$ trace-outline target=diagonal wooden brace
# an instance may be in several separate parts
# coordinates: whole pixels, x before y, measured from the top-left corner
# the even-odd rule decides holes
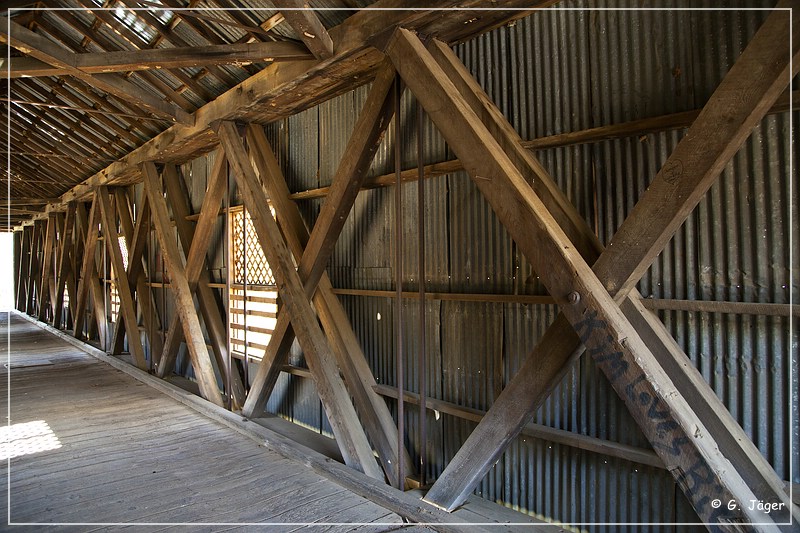
[[[172,204],[176,227],[183,247],[187,254],[186,273],[191,290],[197,294],[200,311],[208,332],[215,361],[223,378],[227,382],[228,366],[227,333],[213,289],[209,286],[210,276],[207,267],[206,253],[211,237],[214,223],[218,220],[218,210],[221,205],[227,179],[227,169],[225,157],[221,154],[217,158],[209,179],[208,190],[205,195],[198,222],[195,228],[186,217],[191,214],[186,190],[176,168],[170,165],[165,168],[164,177],[168,199]],[[157,372],[160,377],[164,377],[173,368],[179,345],[183,339],[182,331],[175,316],[169,326]],[[235,407],[244,405],[246,395],[244,386],[234,361],[231,361],[230,378],[232,399]],[[195,250],[193,260],[191,250]]]
[[[85,225],[86,231],[84,238],[84,250],[80,276],[78,281],[78,285],[76,299],[76,314],[74,318],[73,332],[73,336],[78,337],[82,329],[85,316],[84,312],[86,304],[86,300],[90,286],[92,286],[92,279],[96,279],[95,262],[95,254],[98,237],[98,228],[100,221],[100,208],[97,199],[97,191],[93,196],[93,202]],[[83,206],[79,206],[78,211],[79,217],[84,213]]]
[[[305,226],[295,207],[285,204],[283,189],[269,191],[275,196],[276,210],[280,208],[286,224],[295,230],[286,232],[287,239],[295,252],[302,254],[298,268],[301,278],[307,286],[311,297],[323,274],[339,234],[350,211],[385,130],[393,113],[393,108],[389,101],[389,94],[394,78],[394,69],[390,67],[383,69],[378,75],[349,141],[333,182],[330,195],[323,207],[311,236],[298,240],[297,230],[307,232]],[[249,128],[249,136],[258,146],[254,158],[268,184],[278,184],[282,179],[268,179],[281,174],[276,163],[264,136],[255,134],[254,128]],[[251,416],[263,409],[275,380],[266,380],[268,365],[264,363],[260,367],[253,384],[244,412]],[[291,344],[288,319],[279,317],[270,342],[270,346],[284,345],[284,350],[268,349],[269,353],[284,354]]]
[[[340,449],[347,464],[376,479],[383,479],[383,472],[377,463],[338,369],[330,356],[331,349],[321,329],[294,265],[291,255],[278,227],[267,208],[268,202],[264,189],[249,160],[235,125],[229,122],[223,122],[218,125],[217,133],[233,172],[257,234],[259,242],[278,282],[278,289],[284,303],[284,309],[288,311],[316,385],[317,391],[327,414]]]
[[[74,227],[76,207],[75,202],[70,202],[68,206],[63,228],[61,239],[61,249],[59,254],[57,270],[56,295],[54,305],[53,322],[53,326],[60,329],[62,320],[64,296],[64,292],[67,280],[70,262],[70,252],[72,245],[72,236]]]
[[[29,281],[28,274],[32,255],[30,249],[31,236],[33,229],[29,227],[24,227],[21,236],[21,245],[19,265],[19,269],[17,273],[17,285],[16,283],[17,292],[16,309],[24,313],[27,300]]]
[[[144,370],[148,368],[139,332],[135,301],[129,283],[120,245],[119,233],[117,229],[117,219],[115,211],[112,207],[109,191],[106,186],[101,186],[98,190],[97,200],[99,203],[101,212],[103,233],[114,271],[120,302],[120,311],[117,320],[125,322],[127,331],[129,332],[128,339],[129,348],[138,367]],[[117,206],[126,208],[128,206]]]
[[[28,315],[33,315],[35,311],[35,305],[36,281],[38,273],[38,255],[40,251],[40,245],[42,226],[42,221],[38,220],[34,222],[31,238],[30,249],[30,260],[28,266],[28,283],[27,298],[25,308]]]
[[[726,522],[761,522],[763,514],[741,509],[716,509],[711,504],[713,499],[747,501],[754,496],[729,461],[720,451],[690,406],[677,390],[598,279],[518,170],[421,43],[412,33],[402,29],[397,31],[386,51],[398,71],[438,127],[500,219],[531,263],[592,356],[609,379],[666,465],[676,477],[701,518],[714,525]]]
[[[427,497],[444,507],[452,507],[477,484],[571,365],[572,355],[578,355],[580,344],[564,317],[560,316],[543,338],[448,467]],[[789,502],[782,489],[782,482],[755,446],[677,345],[659,320],[642,306],[637,292],[630,290],[638,279],[638,273],[632,273],[633,281],[627,280],[625,290],[611,289],[626,316],[679,390],[683,394],[749,486],[761,501]],[[770,105],[770,100],[780,92],[781,83],[771,87],[779,78],[789,79],[779,72],[789,62],[784,50],[771,64],[761,55],[770,45],[762,45],[745,52],[740,66],[730,72],[734,80],[750,81],[742,73],[752,72],[753,62],[771,65],[763,88],[768,89],[765,102],[759,94],[751,95],[752,108],[739,108],[739,119],[727,123],[738,130],[731,136],[714,135],[719,141],[703,150],[709,157],[687,169],[684,192],[694,185],[698,189],[684,195],[690,199],[690,207],[672,204],[671,209],[683,211],[665,227],[650,225],[650,230],[667,231],[670,237],[714,180],[722,167]],[[519,137],[451,51],[439,42],[430,47],[433,55],[470,104],[494,133],[512,159],[520,153]],[[626,242],[637,243],[644,246],[657,240],[649,236],[623,237],[628,229],[647,226],[633,222],[647,217],[647,213],[662,209],[662,221],[672,216],[663,207],[664,192],[647,193],[636,209],[643,214],[623,224],[623,233],[614,238],[616,256],[636,266],[638,257],[648,266],[668,239],[663,239],[645,254],[630,249]],[[641,264],[633,268],[615,265],[598,272],[599,263],[594,269],[600,278],[613,281],[615,275],[642,269]],[[574,242],[580,242],[589,232],[588,228],[561,223]],[[552,179],[530,166],[527,174],[534,176],[534,186]],[[722,85],[723,93],[711,98],[730,98],[736,94],[733,88]],[[712,130],[718,130],[719,115],[706,116]],[[590,250],[583,257],[592,263],[597,255]],[[562,206],[546,202],[551,212],[557,212]],[[777,42],[783,38],[766,28]],[[693,139],[706,139],[701,131]],[[523,166],[516,159],[515,163],[524,173]],[[717,110],[725,108],[724,104],[716,104]],[[659,177],[653,184],[658,187]]]
[[[156,232],[170,275],[170,286],[175,298],[175,304],[183,329],[191,362],[203,397],[220,407],[224,406],[214,369],[204,339],[181,257],[173,234],[166,203],[156,167],[151,161],[142,164],[141,170]]]
[[[385,402],[374,390],[376,382],[344,309],[334,293],[328,276],[323,272],[312,300],[357,409],[362,419],[366,431],[377,451],[387,477],[397,476],[392,461],[397,461],[398,439],[397,428]],[[251,151],[251,156],[263,180],[285,238],[296,259],[301,258],[309,238],[309,233],[301,217],[298,207],[292,200],[280,167],[261,127],[257,125],[248,125],[247,138]],[[280,313],[273,335],[287,351],[276,351],[277,345],[270,343],[254,380],[248,399],[251,412],[242,410],[246,417],[262,411],[288,353],[288,346],[295,336],[291,332],[287,313]],[[406,457],[406,477],[413,474],[412,462]],[[306,296],[312,292],[310,285],[306,282]]]
[[[162,353],[162,341],[160,333],[160,321],[157,310],[153,304],[154,299],[151,287],[147,283],[144,255],[150,221],[150,215],[149,202],[146,195],[142,196],[135,227],[132,218],[128,197],[123,188],[117,188],[114,192],[118,207],[118,211],[122,233],[125,238],[128,248],[128,258],[127,277],[131,282],[131,291],[138,302],[140,311],[145,327],[145,331],[149,341],[151,356]],[[125,321],[117,321],[113,334],[110,350],[113,355],[122,351],[125,332]]]
[[[39,295],[39,308],[38,317],[40,321],[44,321],[46,314],[47,308],[53,309],[47,304],[52,304],[54,300],[51,296],[54,282],[53,277],[54,251],[56,243],[56,238],[58,221],[56,213],[50,213],[48,217],[46,234],[43,246],[43,254],[40,286]]]

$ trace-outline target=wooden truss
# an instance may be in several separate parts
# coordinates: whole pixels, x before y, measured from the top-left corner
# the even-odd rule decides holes
[[[778,477],[659,322],[642,305],[633,287],[789,82],[789,58],[781,44],[800,38],[799,24],[789,29],[786,12],[777,12],[765,23],[704,109],[605,251],[541,166],[521,144],[521,139],[447,46],[434,40],[427,49],[411,31],[398,30],[386,49],[397,70],[441,132],[560,307],[562,312],[506,389],[425,497],[427,501],[451,511],[462,503],[568,369],[582,344],[602,369],[701,518],[712,525],[739,522],[778,524],[789,521],[791,504]],[[716,499],[723,501],[769,500],[784,503],[784,513],[770,515],[740,507],[733,510],[711,504]],[[792,51],[796,65],[799,47]]]
[[[197,224],[194,228],[187,218],[191,213],[188,195],[183,181],[174,165],[166,165],[163,174],[168,200],[171,204],[177,230],[183,250],[187,250],[185,268],[187,280],[191,290],[197,294],[200,310],[211,340],[211,346],[217,367],[225,380],[230,380],[232,397],[235,406],[240,407],[245,403],[245,393],[244,386],[237,369],[228,370],[227,332],[213,289],[209,286],[210,278],[206,262],[206,256],[219,208],[223,198],[227,181],[227,165],[224,157],[218,157],[212,170]],[[162,378],[173,368],[179,345],[183,338],[183,332],[175,315],[168,330],[157,374]]]
[[[128,265],[125,273],[132,294],[138,302],[145,326],[145,330],[150,343],[150,354],[160,354],[162,343],[160,332],[160,321],[154,304],[152,292],[147,283],[147,272],[144,257],[147,234],[150,225],[149,204],[146,195],[142,197],[139,208],[139,215],[134,226],[132,219],[128,197],[122,188],[116,188],[114,192],[120,224],[121,235],[125,238],[128,250]],[[125,320],[118,320],[115,325],[109,352],[116,355],[122,351],[126,324]]]
[[[74,295],[76,290],[73,263],[75,243],[74,234],[76,211],[77,207],[75,202],[71,202],[68,206],[62,230],[60,234],[60,241],[56,279],[55,296],[53,307],[53,316],[52,325],[58,329],[62,326],[65,289],[70,296]],[[74,316],[74,300],[70,298],[69,302]]]
[[[81,229],[79,242],[82,243],[82,259],[79,279],[75,295],[75,310],[73,316],[73,334],[77,337],[84,328],[86,299],[90,294],[92,305],[92,312],[97,333],[100,340],[101,346],[105,346],[107,339],[107,321],[105,313],[105,291],[99,277],[99,273],[102,268],[98,266],[100,259],[97,253],[97,243],[99,236],[98,227],[100,222],[99,217],[99,204],[93,201],[87,216],[84,204],[78,204],[76,211],[76,219]],[[92,337],[90,328],[88,338]],[[76,248],[76,255],[80,248]]]
[[[261,246],[277,280],[279,292],[284,302],[282,313],[289,313],[321,400],[346,463],[372,477],[383,479],[383,473],[375,461],[372,450],[331,354],[331,347],[323,333],[292,259],[291,253],[269,211],[264,208],[268,203],[263,187],[249,159],[235,125],[229,122],[219,123],[217,132],[248,210]]]
[[[202,396],[223,407],[220,383],[229,383],[232,407],[240,407],[247,418],[261,415],[297,337],[345,462],[368,476],[402,485],[413,469],[390,411],[376,391],[376,381],[325,269],[395,109],[393,87],[398,75],[417,99],[460,160],[438,171],[466,170],[559,306],[560,314],[424,498],[449,512],[462,504],[582,353],[587,352],[604,373],[701,519],[713,530],[732,526],[761,531],[790,531],[790,519],[800,520],[800,510],[787,498],[781,480],[654,314],[645,308],[635,286],[764,115],[773,107],[800,65],[800,22],[789,27],[786,11],[776,10],[766,21],[700,113],[609,244],[604,246],[448,45],[433,38],[425,44],[410,30],[399,28],[389,37],[376,29],[386,55],[370,66],[378,71],[313,229],[306,228],[262,126],[216,120],[212,125],[219,150],[196,224],[180,169],[168,162],[159,173],[155,160],[169,152],[168,142],[150,142],[114,169],[119,175],[135,164],[145,186],[135,222],[124,188],[109,188],[104,175],[66,195],[66,215],[52,212],[19,235],[17,307],[59,326],[71,324],[75,337],[86,329],[86,307],[90,307],[98,337],[110,353],[121,353],[125,338],[136,366],[166,377],[174,367],[181,342],[185,342]],[[248,393],[236,366],[229,367],[226,326],[211,284],[206,254],[225,193],[229,168],[250,214],[260,244],[275,275],[283,303],[274,332]],[[103,57],[106,66],[80,65],[35,33],[11,23],[11,32],[2,39],[37,59],[30,72],[63,72],[92,83],[155,114],[191,124],[185,132],[203,129],[176,106],[126,91],[126,80],[91,69],[130,65],[130,58]],[[144,255],[151,223],[164,256],[177,311],[162,338]],[[335,55],[334,41],[312,12],[290,9],[303,5],[296,0],[275,2],[321,64]],[[120,312],[108,344],[105,292],[97,243],[104,239],[120,299]],[[734,509],[713,503],[752,500],[784,504],[768,515],[743,504]],[[232,94],[210,105],[205,117],[226,118],[225,106],[250,96]],[[151,349],[149,365],[140,333],[140,317]],[[93,190],[91,208],[76,200]],[[65,291],[69,296],[69,317],[62,317]],[[269,200],[275,211],[274,219],[265,208]],[[431,19],[424,28],[435,29],[437,22]],[[790,58],[783,44],[793,42]],[[209,337],[207,346],[200,317]]]
[[[193,294],[179,250],[173,236],[166,202],[157,169],[153,163],[144,163],[141,169],[156,234],[164,255],[164,259],[170,274],[170,286],[174,295],[177,309],[192,365],[203,397],[219,406],[224,406],[213,364],[207,348],[193,300]]]

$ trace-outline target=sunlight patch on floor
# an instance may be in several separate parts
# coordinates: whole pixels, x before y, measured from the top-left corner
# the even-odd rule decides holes
[[[44,420],[34,421],[14,424],[0,428],[0,460],[23,456],[61,448],[60,441]]]

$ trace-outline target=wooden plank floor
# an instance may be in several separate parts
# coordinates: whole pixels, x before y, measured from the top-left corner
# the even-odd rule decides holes
[[[313,530],[360,531],[422,530],[403,526],[400,517],[322,477],[302,465],[274,453],[242,435],[207,418],[57,338],[20,317],[11,314],[11,369],[6,365],[7,313],[1,314],[0,348],[4,365],[0,373],[0,403],[5,414],[10,381],[10,427],[0,441],[4,480],[0,494],[2,514],[6,517],[9,492],[11,523],[49,523],[98,524],[65,529],[89,531],[111,523],[130,523],[133,530],[141,530],[146,522],[148,531],[186,529],[168,524],[209,523],[204,527],[191,526],[191,531],[219,531],[245,528],[238,523],[296,524],[272,527],[276,531],[292,531],[310,523],[321,524]],[[10,453],[10,473],[5,459]],[[321,526],[326,523],[348,524]]]

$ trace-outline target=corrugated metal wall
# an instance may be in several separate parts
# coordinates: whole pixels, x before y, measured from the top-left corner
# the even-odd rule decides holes
[[[525,139],[697,108],[705,102],[768,13],[764,11],[720,11],[713,2],[691,4],[713,11],[592,11],[608,4],[588,0],[563,3],[563,7],[582,9],[541,12],[457,47],[457,53]],[[797,213],[798,174],[789,174],[789,115],[765,118],[638,286],[644,297],[788,304],[790,292],[798,297],[798,264],[789,260],[790,209]],[[481,496],[547,519],[564,523],[697,521],[696,517],[669,474],[659,469],[529,437],[517,438],[475,491]],[[789,336],[788,318],[677,311],[659,314],[676,339],[783,479],[800,482],[800,466],[788,464],[799,439],[797,390],[789,365],[797,362],[798,335]],[[555,317],[557,309],[551,305],[443,301],[403,302],[406,389],[417,393],[423,375],[430,397],[486,411]],[[428,292],[544,294],[538,278],[464,172],[425,181],[425,285]],[[684,133],[678,131],[542,151],[536,154],[604,243],[608,241]],[[369,89],[365,87],[265,128],[293,192],[329,185]],[[361,192],[339,240],[328,269],[335,288],[394,290],[396,229],[393,187]],[[577,363],[534,417],[539,424],[638,447],[650,447],[616,394],[588,357]],[[395,301],[383,297],[341,296],[378,383],[396,386]],[[296,422],[331,433],[310,379],[283,375],[267,408]],[[433,411],[428,413],[427,478],[437,477],[476,424]],[[418,290],[417,186],[403,186],[404,290]],[[417,102],[407,93],[401,101],[402,167],[417,166]],[[427,118],[423,119],[425,163],[447,160],[453,156]],[[391,126],[370,173],[378,175],[394,170],[394,130]],[[211,160],[191,164],[193,208],[198,209]],[[417,407],[406,404],[407,443],[414,458],[420,454]],[[300,201],[300,209],[311,227],[324,200]],[[222,281],[224,263],[221,251],[213,259],[214,277]],[[429,364],[423,373],[415,365],[423,341]],[[591,531],[620,531],[620,526],[584,526]],[[748,7],[771,7],[773,0],[740,3]],[[616,7],[641,7],[637,0],[614,2]],[[302,353],[295,345],[291,363],[302,365]],[[427,328],[424,340],[418,332],[423,312]]]

